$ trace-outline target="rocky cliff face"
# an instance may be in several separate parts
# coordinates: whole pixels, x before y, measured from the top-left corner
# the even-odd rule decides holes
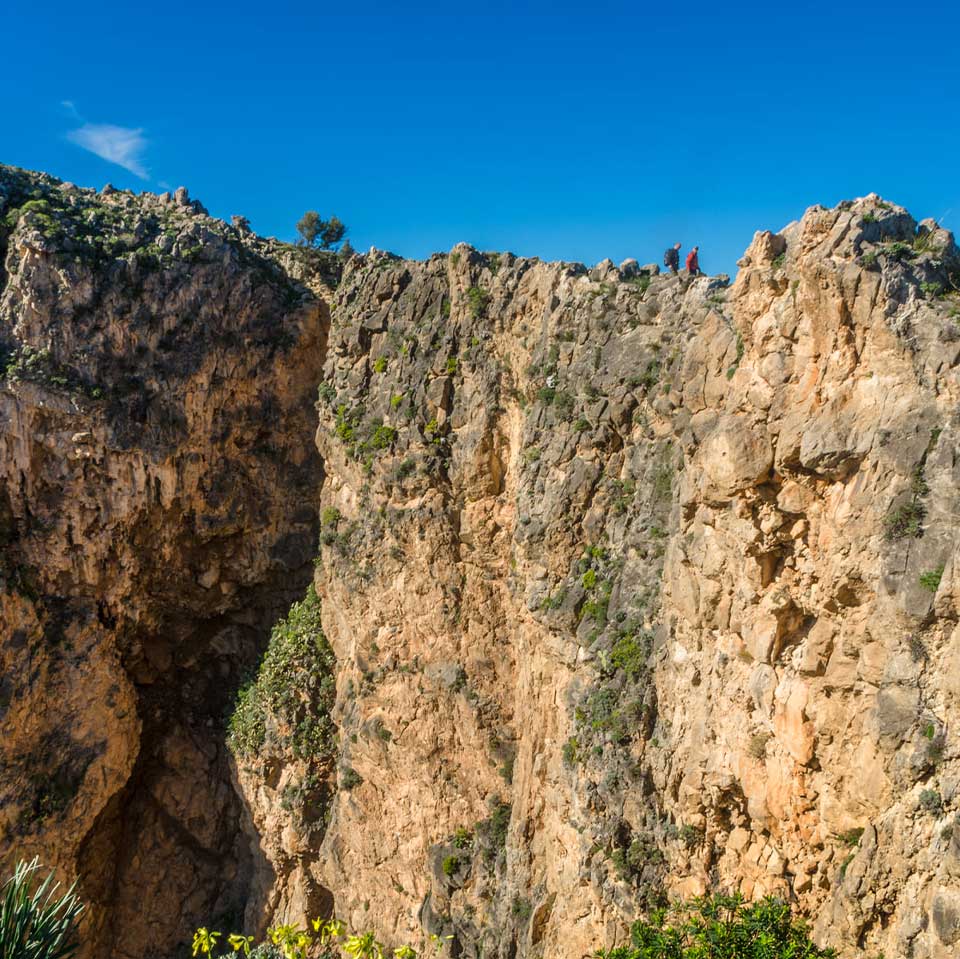
[[[393,944],[441,933],[460,956],[579,956],[624,939],[630,921],[665,898],[718,888],[787,895],[846,955],[948,957],[960,939],[957,705],[957,363],[960,351],[957,251],[949,234],[873,197],[808,214],[778,235],[757,234],[732,288],[723,278],[675,279],[646,268],[547,264],[467,248],[416,263],[377,253],[350,258],[332,291],[286,251],[177,204],[56,188],[56,197],[158,223],[135,240],[169,258],[141,278],[138,252],[70,247],[93,240],[37,223],[20,186],[9,207],[0,331],[13,360],[1,396],[4,546],[3,850],[41,852],[82,875],[100,941],[128,956],[168,955],[189,923],[245,906],[248,928],[329,910]],[[314,588],[273,642],[321,622],[330,649],[281,667],[273,646],[261,674],[261,713],[233,723],[234,762],[227,762],[221,714],[263,647],[267,628],[306,586],[319,532]]]
[[[208,916],[241,912],[248,894],[251,849],[239,825],[243,815],[231,778],[220,722],[243,673],[254,666],[270,626],[309,579],[316,538],[320,462],[312,443],[312,407],[325,341],[325,309],[270,259],[264,246],[204,216],[185,198],[137,198],[117,192],[99,195],[3,168],[0,200],[3,254],[0,340],[6,373],[0,384],[0,767],[0,860],[39,854],[67,875],[78,874],[89,902],[88,956],[165,956]]]

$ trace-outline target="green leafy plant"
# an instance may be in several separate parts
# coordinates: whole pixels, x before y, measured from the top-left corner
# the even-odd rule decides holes
[[[471,286],[467,291],[467,299],[469,311],[473,319],[479,319],[484,315],[490,300],[490,295],[485,289],[475,286]]]
[[[513,900],[511,907],[511,912],[514,917],[522,921],[529,919],[532,914],[532,906],[529,900],[516,896]]]
[[[837,838],[848,847],[854,847],[858,845],[864,832],[864,827],[855,827],[838,834]]]
[[[886,539],[891,540],[923,536],[922,522],[926,515],[926,508],[921,499],[930,491],[925,478],[922,464],[918,464],[914,469],[910,489],[911,499],[884,517],[884,534]]]
[[[349,936],[344,946],[344,950],[355,959],[383,959],[383,946],[375,937],[374,932],[368,932]]]
[[[932,593],[936,593],[939,587],[945,567],[942,564],[934,569],[926,571],[919,576],[919,582],[920,586]]]
[[[942,296],[945,290],[945,288],[943,284],[939,282],[921,282],[919,285],[921,291],[928,297],[935,298]]]
[[[832,959],[837,955],[833,949],[820,949],[811,941],[806,924],[792,917],[789,904],[771,897],[746,905],[741,896],[716,895],[678,904],[666,910],[654,910],[649,920],[638,920],[631,928],[632,945],[597,951],[598,959]]]
[[[235,709],[229,721],[228,743],[237,756],[247,759],[256,758],[269,736],[282,748],[289,748],[297,758],[323,759],[332,756],[335,739],[335,729],[330,716],[335,694],[333,675],[335,657],[322,632],[320,616],[320,602],[311,584],[303,601],[292,605],[287,616],[274,626],[265,656],[255,679],[241,688]]]
[[[447,877],[454,875],[458,870],[460,863],[460,859],[455,855],[451,855],[444,858],[442,862],[442,871]]]
[[[56,895],[61,884],[55,883],[52,872],[34,888],[36,875],[40,868],[39,859],[35,858],[31,862],[21,861],[15,866],[14,872],[0,890],[0,959],[66,959],[77,950],[76,926],[84,907],[75,893],[75,883],[62,895]]]

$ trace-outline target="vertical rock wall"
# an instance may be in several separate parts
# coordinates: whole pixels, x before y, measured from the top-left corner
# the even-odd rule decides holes
[[[255,664],[270,626],[308,581],[316,542],[316,498],[322,467],[312,443],[312,405],[324,344],[324,309],[259,248],[185,200],[82,191],[4,167],[0,200],[4,267],[0,314],[0,349],[6,371],[0,389],[0,865],[37,854],[66,876],[79,875],[82,896],[91,904],[84,933],[86,956],[158,956],[171,954],[200,922],[242,914],[254,867],[223,739],[222,717],[243,674]]]
[[[0,353],[0,864],[35,852],[80,879],[91,908],[85,933],[89,955],[174,956],[196,923],[254,930],[335,910],[355,929],[371,928],[390,946],[450,935],[453,955],[578,957],[626,939],[629,922],[665,899],[719,889],[787,896],[843,954],[944,959],[960,940],[957,715],[957,364],[960,348],[957,250],[950,235],[874,197],[807,214],[780,234],[757,234],[736,280],[662,277],[652,268],[552,264],[460,248],[417,264],[374,252],[350,259],[334,292],[335,264],[225,226],[188,199],[85,191],[4,167],[0,179]],[[313,577],[335,663],[331,715],[314,670],[288,673],[295,723],[332,720],[339,732],[332,757],[286,735],[265,736],[260,754],[227,756],[224,719],[274,624]]]
[[[957,935],[956,759],[951,734],[954,700],[957,357],[956,251],[950,235],[870,196],[832,211],[816,208],[778,235],[758,234],[731,289],[709,278],[689,282],[604,264],[592,271],[458,249],[415,264],[375,254],[352,260],[334,302],[316,442],[327,465],[317,586],[338,664],[341,786],[310,870],[353,926],[373,926],[389,943],[441,932],[461,955],[580,955],[625,938],[627,924],[650,904],[718,888],[785,895],[816,923],[817,936],[853,954],[949,956]]]

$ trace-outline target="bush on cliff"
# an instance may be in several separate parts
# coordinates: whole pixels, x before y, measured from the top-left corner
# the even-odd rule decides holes
[[[810,940],[807,928],[803,922],[792,917],[789,904],[773,897],[746,905],[741,896],[716,895],[692,900],[652,914],[649,921],[638,920],[631,929],[632,945],[597,952],[598,959],[834,959],[835,950],[820,949]]]
[[[235,754],[243,758],[255,758],[267,743],[290,751],[299,759],[325,759],[332,755],[336,731],[329,714],[335,695],[333,672],[335,657],[322,632],[319,599],[311,585],[303,601],[292,605],[287,616],[274,626],[266,653],[255,679],[240,690],[236,707],[229,721],[229,743]]]

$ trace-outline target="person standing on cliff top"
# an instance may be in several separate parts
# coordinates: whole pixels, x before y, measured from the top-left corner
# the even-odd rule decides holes
[[[694,246],[686,258],[686,268],[690,277],[693,277],[703,275],[698,263],[698,246]]]
[[[666,249],[664,256],[664,265],[669,268],[670,272],[676,275],[679,269],[679,251],[682,243],[678,242],[673,247]]]

